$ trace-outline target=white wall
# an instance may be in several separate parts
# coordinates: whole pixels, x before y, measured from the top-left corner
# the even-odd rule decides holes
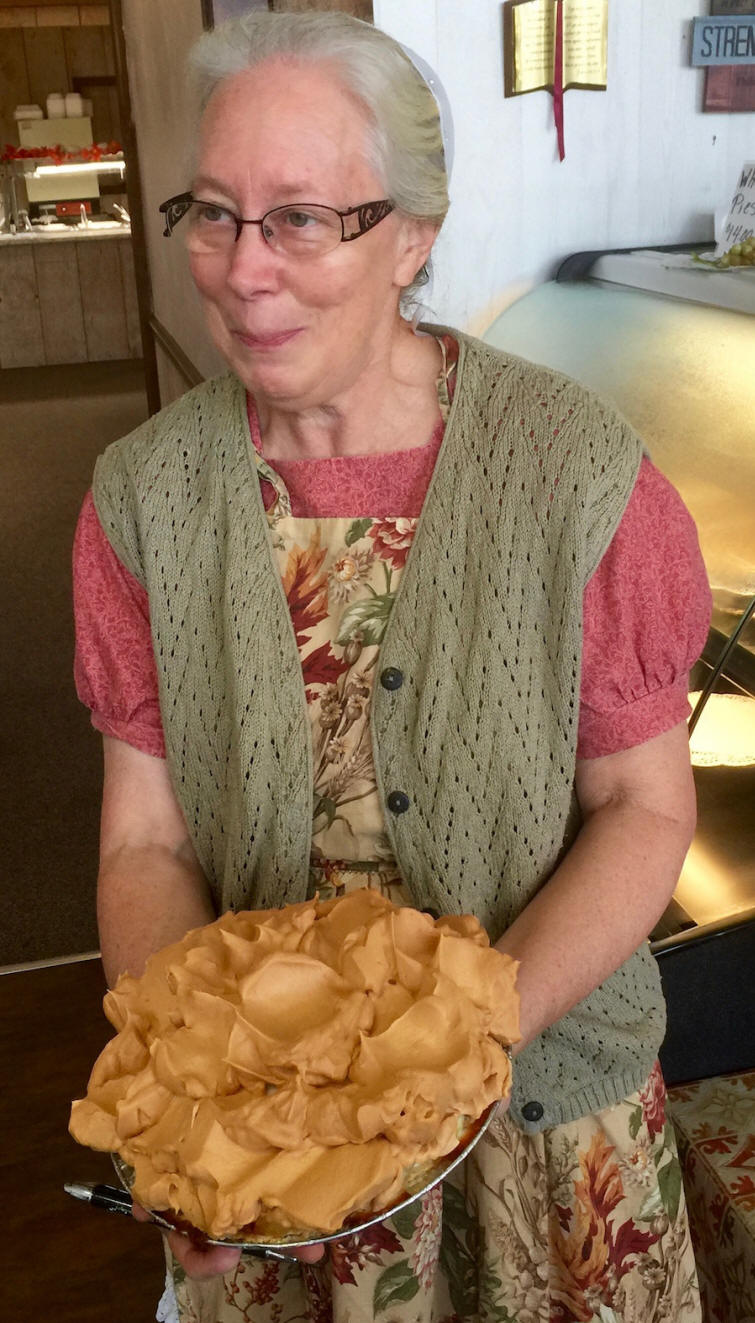
[[[712,214],[729,201],[742,161],[755,158],[755,114],[712,115],[701,112],[704,72],[690,67],[691,18],[709,13],[708,0],[609,0],[608,91],[604,92],[568,91],[565,96],[566,160],[558,162],[550,94],[543,92],[507,99],[503,97],[502,8],[499,0],[374,0],[375,23],[413,48],[437,68],[453,107],[456,132],[456,156],[451,187],[452,206],[436,250],[434,289],[429,303],[438,317],[480,334],[513,300],[553,274],[561,258],[577,250],[692,241],[712,237]]]

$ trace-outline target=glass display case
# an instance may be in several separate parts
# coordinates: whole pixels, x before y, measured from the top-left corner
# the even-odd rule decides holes
[[[85,157],[74,151],[63,156],[39,155],[4,157],[0,162],[0,240],[30,235],[47,240],[55,234],[70,238],[110,232],[131,233],[125,193],[125,163],[122,152],[104,153],[98,150],[96,155]]]

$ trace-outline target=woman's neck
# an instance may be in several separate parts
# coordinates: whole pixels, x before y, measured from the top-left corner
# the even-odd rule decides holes
[[[425,444],[437,425],[439,413],[436,382],[443,362],[438,342],[432,336],[416,335],[408,329],[389,354],[371,364],[355,383],[336,399],[299,410],[283,409],[264,397],[255,396],[264,455],[272,460],[316,459],[382,453],[407,449]]]

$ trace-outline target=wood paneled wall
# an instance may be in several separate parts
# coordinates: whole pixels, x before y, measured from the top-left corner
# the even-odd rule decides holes
[[[122,238],[94,239],[71,242],[4,244],[0,253],[0,368],[140,358],[142,349],[137,306],[131,239],[126,235]]]
[[[18,145],[18,133],[12,112],[18,104],[38,103],[44,111],[47,93],[73,91],[73,80],[114,76],[113,48],[107,6],[73,6],[68,7],[0,8],[0,145],[7,143]],[[93,101],[93,137],[96,142],[122,138],[115,87],[95,85],[83,88],[83,94]]]

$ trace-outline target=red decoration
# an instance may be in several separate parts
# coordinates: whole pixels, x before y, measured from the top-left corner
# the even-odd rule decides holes
[[[122,153],[122,145],[114,140],[104,144],[96,144],[91,147],[83,147],[74,151],[68,151],[61,145],[23,148],[6,143],[0,158],[0,163],[6,163],[18,160],[35,160],[40,159],[51,160],[54,164],[99,162]]]
[[[560,161],[565,160],[564,127],[564,107],[563,98],[564,94],[563,77],[563,0],[557,0],[555,25],[553,96],[554,117],[557,134],[559,157]]]

